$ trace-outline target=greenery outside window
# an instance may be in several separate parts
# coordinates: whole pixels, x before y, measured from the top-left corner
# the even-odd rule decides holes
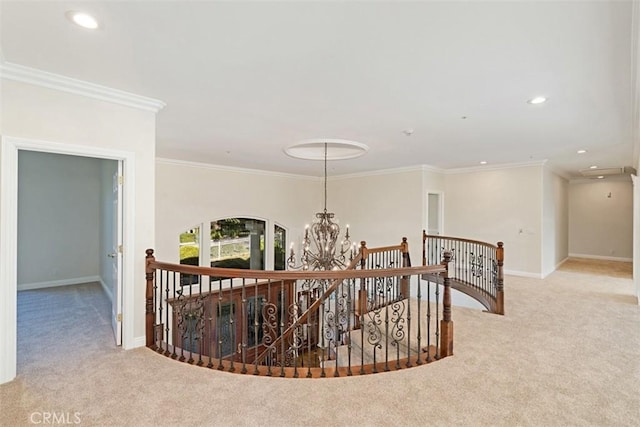
[[[264,252],[265,244],[265,230],[266,224],[263,220],[247,218],[228,218],[211,222],[210,232],[211,236],[210,253],[210,263],[212,267],[233,268],[263,270],[265,266]]]
[[[287,244],[287,232],[285,228],[272,222],[267,230],[268,221],[252,218],[225,218],[191,228],[179,234],[179,263],[183,265],[208,265],[212,267],[264,270],[265,269],[286,270]],[[198,284],[200,280],[198,275],[182,274],[180,280],[182,285]]]
[[[286,270],[286,230],[278,225],[274,225],[274,270]]]
[[[200,246],[200,227],[195,227],[180,234],[180,264],[199,266]],[[180,280],[182,285],[193,284],[198,284],[198,275],[181,274]]]

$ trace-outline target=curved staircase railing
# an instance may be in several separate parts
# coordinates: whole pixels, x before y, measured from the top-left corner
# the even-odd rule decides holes
[[[503,270],[504,258],[504,248],[503,243],[499,242],[495,245],[479,241],[460,238],[435,235],[428,235],[423,229],[423,265],[431,264],[442,257],[445,252],[452,254],[448,272],[452,288],[468,295],[482,304],[489,312],[504,315],[504,274]],[[442,279],[436,275],[428,275],[423,279],[437,283],[442,283]]]
[[[369,249],[364,242],[348,270],[330,271],[274,271],[213,268],[173,264],[155,261],[152,249],[147,250],[146,267],[146,345],[156,351],[177,360],[226,371],[280,377],[317,377],[358,375],[407,368],[452,355],[453,347],[449,280],[447,276],[448,255],[434,265],[410,267],[407,242],[405,238],[399,246]],[[426,275],[441,277],[443,294],[440,302],[440,287],[421,280]]]

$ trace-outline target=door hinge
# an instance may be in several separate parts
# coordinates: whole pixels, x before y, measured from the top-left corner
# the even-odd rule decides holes
[[[119,175],[118,178],[118,184],[123,185],[124,183],[124,177],[123,175]]]
[[[117,315],[117,320],[118,322],[122,322],[122,315],[123,314],[119,313]]]
[[[123,245],[119,245],[118,248],[118,252],[122,254],[123,252]]]

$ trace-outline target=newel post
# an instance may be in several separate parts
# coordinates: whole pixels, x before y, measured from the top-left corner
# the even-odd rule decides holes
[[[427,265],[426,254],[426,243],[427,235],[425,230],[423,228],[422,243],[422,265],[425,266]]]
[[[504,284],[504,273],[503,269],[504,257],[504,251],[503,242],[497,242],[498,249],[497,247],[496,255],[498,267],[497,273],[496,294],[496,314],[504,315],[504,292],[503,288]]]
[[[145,324],[146,346],[155,350],[156,348],[154,328],[155,313],[153,301],[154,291],[154,274],[155,270],[150,265],[150,263],[155,262],[154,251],[153,249],[147,249],[146,252],[146,299]]]
[[[402,259],[402,267],[404,268],[411,267],[411,263],[409,251],[409,246],[406,237],[403,237],[401,245]],[[400,279],[400,293],[403,298],[408,298],[410,290],[409,287],[410,280],[409,276],[402,276]]]
[[[448,265],[452,257],[451,252],[447,251],[444,254],[444,258],[441,263],[446,269],[445,273],[441,273],[443,277],[444,292],[443,299],[443,316],[440,327],[441,336],[440,351],[440,357],[445,357],[453,355],[453,323],[451,319],[451,292],[450,279],[448,273]]]

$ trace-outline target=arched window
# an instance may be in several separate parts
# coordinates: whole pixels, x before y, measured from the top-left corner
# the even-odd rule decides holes
[[[264,255],[265,243],[265,233],[266,221],[248,218],[228,218],[210,222],[211,243],[210,248],[210,263],[212,267],[235,268],[261,270],[265,269]]]
[[[261,270],[267,269],[286,270],[287,243],[286,228],[264,219],[241,217],[230,217],[216,220],[191,228],[180,234],[180,264],[209,266],[214,267],[250,269]],[[182,277],[183,284],[192,284],[197,283],[197,278],[189,277]]]

